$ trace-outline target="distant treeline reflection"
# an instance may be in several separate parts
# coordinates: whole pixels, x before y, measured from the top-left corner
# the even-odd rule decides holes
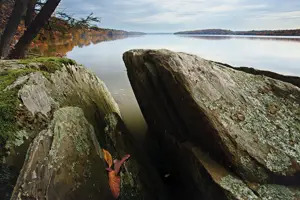
[[[244,36],[228,35],[190,35],[177,35],[181,37],[186,37],[190,38],[206,40],[223,40],[238,39],[242,39],[259,40],[268,40],[285,41],[300,42],[300,37],[283,37],[265,36],[250,36],[242,35]]]
[[[81,47],[88,46],[92,44],[96,44],[104,41],[108,41],[122,39],[131,36],[123,32],[114,32],[103,30],[102,32],[100,31],[72,30],[68,33],[63,33],[59,32],[55,33],[46,31],[40,34],[36,40],[32,43],[30,51],[31,53],[36,54],[43,56],[65,56],[68,52],[72,51],[74,47]]]

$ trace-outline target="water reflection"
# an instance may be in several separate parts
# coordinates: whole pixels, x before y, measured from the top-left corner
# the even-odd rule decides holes
[[[92,37],[81,34],[75,34],[74,38],[70,41],[58,40],[51,44],[46,44],[45,50],[41,49],[36,50],[43,50],[44,55],[49,55],[49,49],[52,54],[58,52],[70,58],[75,60],[79,63],[84,65],[99,76],[105,83],[119,105],[124,121],[132,133],[141,141],[146,131],[146,125],[137,103],[128,79],[122,58],[122,54],[129,49],[160,49],[162,48],[194,54],[204,58],[230,64],[234,66],[247,66],[280,73],[299,76],[300,74],[300,47],[299,38],[250,37],[244,36],[233,37],[213,36],[208,37],[168,35],[146,35],[139,37],[129,37],[122,35],[109,37],[101,35]]]
[[[39,39],[34,42],[31,46],[30,51],[31,53],[40,55],[45,56],[65,56],[68,52],[72,51],[74,47],[78,47],[82,48],[88,46],[92,44],[97,44],[106,41],[110,41],[127,38],[130,35],[122,34],[107,34],[107,32],[97,32],[89,31],[91,32],[86,32],[79,30],[72,30],[71,32],[66,34],[57,36],[51,35],[46,35],[42,34]]]
[[[177,35],[180,37],[187,37],[195,39],[208,40],[230,40],[235,39],[252,40],[270,40],[292,42],[300,42],[300,37],[281,36],[257,36],[239,35],[189,35],[185,34],[187,35]]]

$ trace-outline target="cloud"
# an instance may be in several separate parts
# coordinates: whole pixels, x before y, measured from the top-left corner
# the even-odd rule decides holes
[[[256,19],[265,20],[276,20],[293,19],[300,19],[300,11],[289,11],[285,12],[281,12],[269,13],[261,14],[261,15],[256,17]]]
[[[205,9],[202,11],[211,12],[229,12],[237,10],[253,10],[265,8],[268,7],[264,4],[252,5],[228,5],[222,4],[224,5],[215,6]]]
[[[66,12],[70,12],[73,14],[81,17],[87,15],[91,12],[102,18],[102,26],[109,28],[115,28],[139,31],[172,31],[213,27],[218,28],[241,29],[255,28],[255,23],[258,27],[263,24],[267,26],[276,28],[297,26],[300,22],[299,16],[300,4],[300,0],[269,0],[265,1],[257,0],[125,0],[63,0],[60,8],[66,8]],[[283,19],[288,19],[286,23]]]
[[[186,0],[188,1],[176,0],[171,1],[163,0],[135,0],[130,2],[126,1],[122,4],[127,6],[131,5],[144,4],[149,4],[154,7],[156,12],[150,15],[138,17],[139,18],[123,19],[124,22],[136,23],[141,24],[158,24],[156,23],[164,24],[162,23],[171,24],[176,24],[188,22],[193,22],[198,20],[203,17],[211,15],[218,16],[224,16],[224,14],[231,14],[231,12],[238,10],[242,10],[244,11],[249,10],[262,9],[267,6],[264,4],[253,4],[241,5],[240,0],[224,0],[226,1],[214,0],[207,1],[205,0]]]
[[[147,16],[140,18],[136,18],[124,20],[125,22],[129,22],[143,24],[158,24],[156,23],[165,24],[174,24],[183,23],[188,21],[193,20],[194,16],[184,15],[181,16],[181,15],[174,12],[163,12],[165,13],[160,13],[149,16]]]

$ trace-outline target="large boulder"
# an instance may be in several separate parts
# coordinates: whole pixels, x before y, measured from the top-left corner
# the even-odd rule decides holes
[[[11,199],[24,199],[28,198],[41,199],[84,199],[87,195],[83,190],[89,190],[88,198],[93,199],[98,199],[101,192],[102,199],[112,199],[108,186],[108,182],[104,173],[98,173],[105,170],[105,166],[101,158],[101,150],[95,135],[93,127],[86,119],[81,108],[73,107],[64,107],[55,112],[51,123],[48,128],[40,132],[33,142],[28,151],[28,157],[25,161],[23,168],[20,174]]]
[[[114,159],[119,159],[127,153],[133,155],[121,170],[121,190],[120,199],[130,199],[153,198],[158,195],[146,188],[152,181],[159,184],[154,173],[150,173],[144,163],[137,160],[140,156],[135,148],[134,144],[122,120],[119,108],[104,84],[99,78],[84,67],[71,60],[62,58],[37,58],[39,59],[23,60],[0,61],[0,159],[0,193],[1,199],[101,199],[108,200],[113,198],[109,187],[107,171],[105,170],[107,166],[102,153],[102,149],[108,150],[112,155]],[[149,174],[151,178],[147,178]]]
[[[172,52],[167,50],[132,50],[125,53],[123,57],[128,71],[128,75],[141,109],[152,132],[162,144],[160,150],[166,153],[165,159],[170,159],[170,169],[175,166],[183,173],[182,180],[199,189],[200,193],[207,199],[300,199],[300,169],[300,87],[299,89],[300,78],[280,75],[271,72],[267,72],[245,68],[236,69],[228,65],[206,60],[193,55]]]

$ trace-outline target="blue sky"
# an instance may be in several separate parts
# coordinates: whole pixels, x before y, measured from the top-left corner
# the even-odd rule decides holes
[[[120,29],[131,31],[156,32],[173,32],[185,30],[203,29],[210,28],[219,28],[237,30],[270,29],[291,29],[300,28],[300,0],[61,0],[60,9],[64,9],[67,13],[72,14],[76,17],[85,16],[92,12],[102,19],[100,27]]]

